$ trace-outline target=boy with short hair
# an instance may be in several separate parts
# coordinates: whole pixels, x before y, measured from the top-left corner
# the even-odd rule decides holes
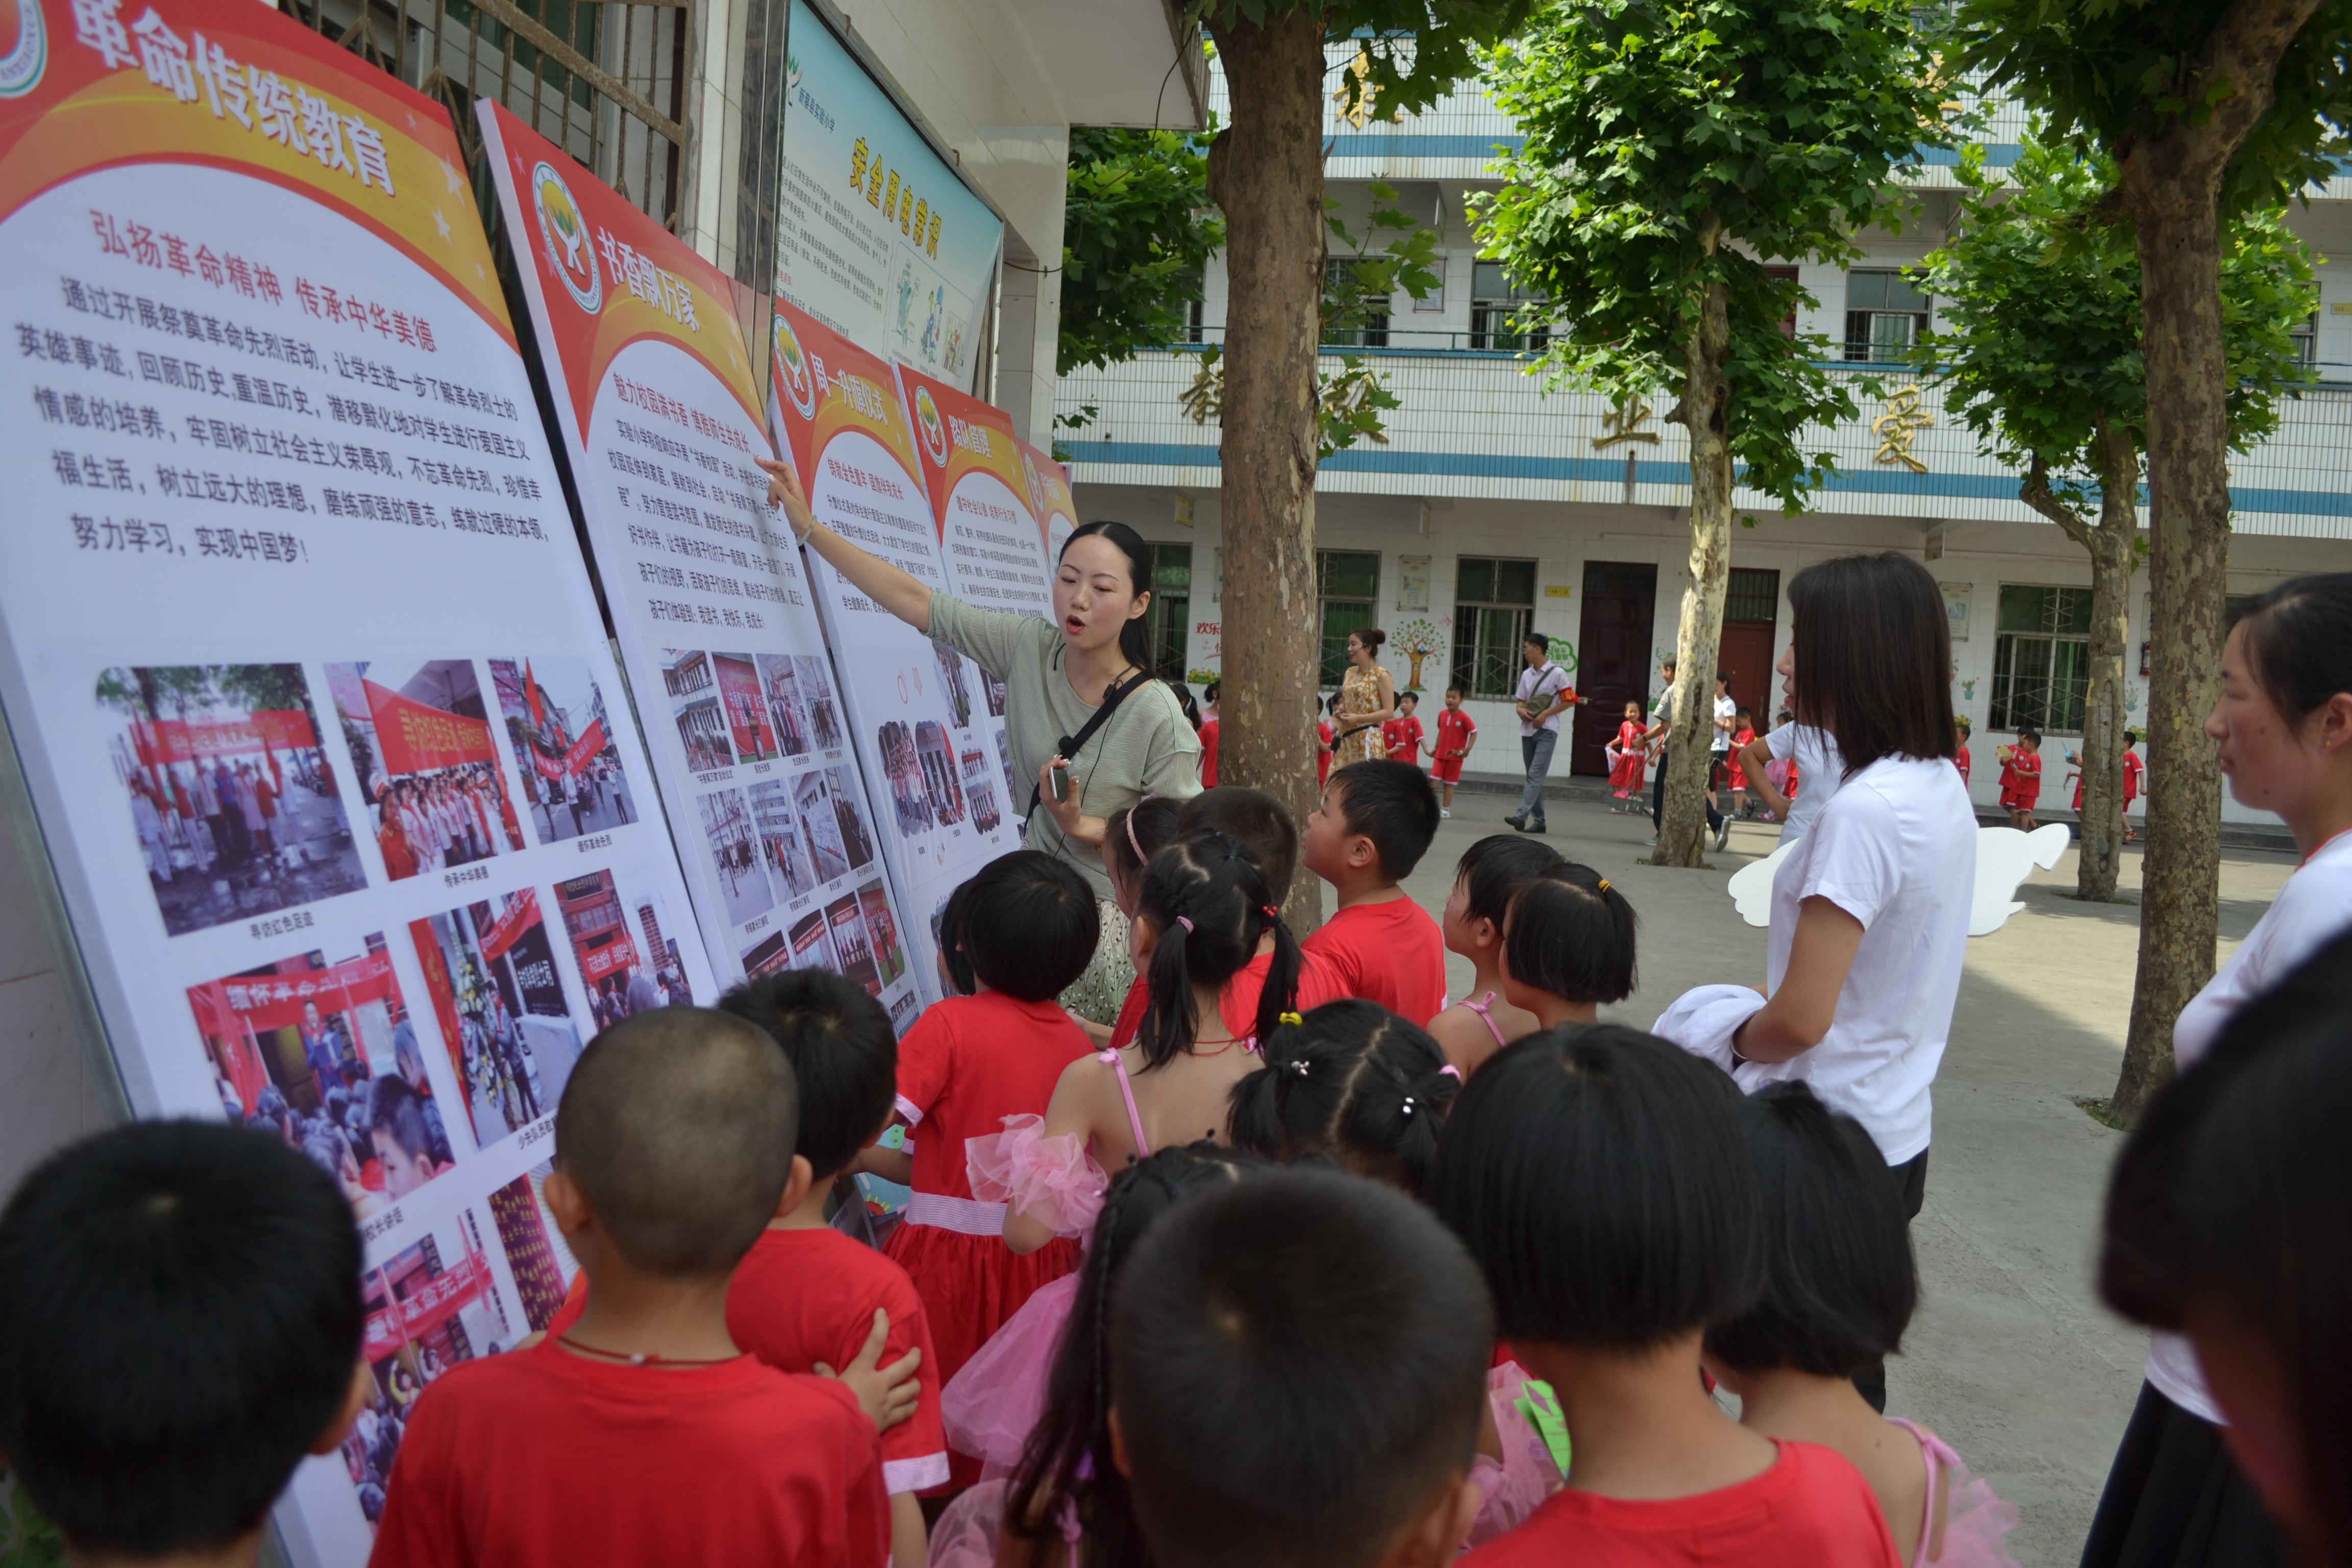
[[[1479,1488],[1468,1479],[1494,1342],[1486,1291],[1465,1247],[1420,1204],[1372,1181],[1296,1168],[1262,1174],[1178,1206],[1147,1234],[1119,1274],[1110,1331],[1109,1430],[1142,1534],[1161,1568],[1217,1568],[1251,1562],[1317,1568],[1451,1568],[1479,1505]]]
[[[2042,735],[2032,725],[2021,726],[2014,744],[1999,748],[1996,753],[2002,764],[2000,804],[2009,814],[2011,826],[2029,833],[2034,829],[2034,812],[2041,785],[2042,766],[2038,754]]]
[[[1475,744],[1476,725],[1462,706],[1465,693],[1460,686],[1451,686],[1445,692],[1443,710],[1435,721],[1435,737],[1432,749],[1431,779],[1442,785],[1441,818],[1450,818],[1450,806],[1466,758]]]
[[[1418,767],[1424,731],[1417,716],[1418,692],[1407,689],[1396,698],[1397,714],[1381,726],[1384,754],[1390,759],[1401,760]]]
[[[1971,721],[1965,715],[1958,715],[1955,720],[1956,736],[1955,765],[1961,776],[1965,787],[1970,780],[1971,762],[1969,745],[1972,731]]]
[[[26,1179],[0,1218],[0,1456],[35,1507],[59,1529],[73,1562],[121,1557],[247,1566],[257,1562],[268,1512],[305,1456],[332,1453],[351,1428],[369,1387],[362,1352],[361,1245],[347,1200],[326,1173],[269,1133],[211,1122],[157,1121],[130,1124],[88,1138],[48,1158]]]
[[[1303,952],[1328,966],[1343,994],[1377,1002],[1414,1024],[1424,1024],[1444,1009],[1445,979],[1443,935],[1435,921],[1398,885],[1424,854],[1438,826],[1440,808],[1429,778],[1409,763],[1375,759],[1336,771],[1307,824],[1302,857],[1307,868],[1331,884],[1339,898],[1336,914],[1301,943]]]
[[[377,1568],[485,1562],[526,1568],[581,1562],[772,1562],[876,1568],[889,1555],[888,1510],[876,1427],[842,1384],[780,1372],[742,1352],[729,1331],[730,1277],[771,1219],[797,1212],[806,1195],[808,1167],[793,1153],[799,1121],[792,1064],[761,1031],[734,1016],[678,1006],[637,1015],[595,1037],[575,1064],[556,1114],[556,1164],[545,1185],[546,1203],[592,1286],[578,1323],[533,1347],[452,1367],[417,1400],[391,1476],[372,1563]]]

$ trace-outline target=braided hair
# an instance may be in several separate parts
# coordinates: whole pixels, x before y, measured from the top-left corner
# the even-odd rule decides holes
[[[1064,1511],[1074,1510],[1082,1533],[1071,1568],[1141,1568],[1150,1559],[1125,1481],[1113,1458],[1108,1425],[1108,1319],[1114,1279],[1139,1241],[1159,1219],[1182,1203],[1245,1179],[1264,1166],[1255,1156],[1207,1141],[1167,1148],[1129,1166],[1115,1177],[1099,1216],[1050,1372],[1043,1411],[1008,1486],[1003,1526],[1012,1536],[1034,1542],[1058,1540]]]
[[[1328,1155],[1350,1172],[1421,1196],[1433,1164],[1441,1131],[1461,1082],[1427,1031],[1369,1001],[1352,999],[1328,1004],[1279,1028],[1261,1045],[1265,1068],[1237,1081],[1231,1091],[1231,1138],[1235,1146],[1282,1163],[1312,1154]]]
[[[1159,937],[1146,973],[1148,1005],[1136,1039],[1149,1068],[1157,1068],[1191,1047],[1202,1027],[1194,995],[1195,985],[1221,987],[1255,958],[1261,938],[1271,931],[1276,945],[1252,1032],[1258,1040],[1271,1037],[1294,1002],[1301,962],[1298,945],[1276,910],[1257,858],[1240,840],[1220,833],[1204,833],[1181,839],[1153,855],[1139,892],[1137,918],[1150,921]]]

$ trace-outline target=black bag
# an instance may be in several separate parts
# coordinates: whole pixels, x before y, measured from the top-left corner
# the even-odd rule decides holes
[[[1128,696],[1153,679],[1148,672],[1139,671],[1132,679],[1106,689],[1103,701],[1075,736],[1065,735],[1057,739],[1055,754],[1074,763],[1080,750],[1108,721]],[[1042,803],[1042,787],[1034,785],[1032,797],[1024,816],[1024,837],[1028,822]]]

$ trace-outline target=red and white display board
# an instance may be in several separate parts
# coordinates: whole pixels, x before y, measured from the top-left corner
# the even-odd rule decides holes
[[[618,1012],[711,996],[715,985],[613,661],[452,126],[441,106],[254,0],[17,0],[16,44],[0,62],[0,264],[13,315],[0,447],[12,489],[0,542],[0,706],[127,1102],[138,1116],[229,1116],[284,1138],[341,1182],[363,1229],[373,1402],[342,1449],[304,1464],[277,1517],[294,1562],[360,1568],[406,1408],[455,1363],[500,1352],[547,1322],[572,1268],[538,1194],[552,1146],[552,1111],[584,1040]]]
[[[833,968],[865,984],[906,1027],[917,1011],[915,978],[808,583],[754,459],[772,457],[757,363],[744,338],[730,283],[714,267],[501,107],[476,104],[604,594],[669,809],[670,826],[715,967],[730,978],[793,966]]]
[[[956,650],[922,636],[869,600],[812,553],[804,556],[842,681],[850,727],[866,773],[877,827],[905,911],[924,1001],[938,999],[937,930],[948,896],[982,863],[1018,846],[1021,824],[1014,812],[1027,796],[1008,797],[1007,765],[987,729],[990,700],[985,674]],[[771,360],[773,417],[819,521],[937,590],[956,591],[942,563],[918,441],[891,367],[781,300],[777,304]]]

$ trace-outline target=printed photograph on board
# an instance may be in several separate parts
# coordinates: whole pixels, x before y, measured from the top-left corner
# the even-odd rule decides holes
[[[884,986],[860,911],[858,895],[854,892],[843,896],[829,907],[826,912],[842,974],[878,997]]]
[[[775,903],[775,893],[762,868],[752,821],[741,792],[727,788],[697,797],[699,821],[720,887],[730,923],[740,925],[769,910]]]
[[[699,772],[731,767],[736,762],[728,739],[728,722],[722,708],[710,655],[698,650],[665,649],[662,654],[664,680],[675,721],[691,771]]]
[[[946,731],[934,721],[921,721],[915,727],[915,742],[920,776],[928,796],[929,811],[941,826],[961,822],[966,815],[962,794],[956,776],[955,752]]]
[[[424,1391],[452,1367],[479,1356],[501,1353],[530,1331],[501,1301],[479,1225],[471,1209],[463,1209],[417,1241],[366,1270],[361,1280],[365,1322],[362,1352],[372,1377],[357,1420],[340,1448],[369,1526],[379,1522],[389,1477],[408,1423]]]
[[[766,699],[754,662],[749,655],[714,652],[709,657],[729,729],[729,733],[738,762],[750,763],[772,759],[781,754]]]
[[[974,749],[962,753],[961,763],[964,784],[975,830],[982,834],[993,832],[1003,820],[987,757],[982,750]]]
[[[382,934],[368,935],[362,953],[333,963],[315,951],[189,988],[187,996],[227,1118],[276,1134],[337,1179],[361,1218],[398,1201],[454,1165],[455,1155]]]
[[[902,1038],[920,1016],[921,1005],[916,993],[910,990],[898,998],[890,1006],[890,1019],[895,1033]]]
[[[748,980],[793,967],[793,952],[787,934],[782,930],[772,930],[740,952],[740,956]]]
[[[820,910],[813,911],[793,924],[790,931],[791,951],[791,967],[797,969],[822,969],[838,972],[840,966],[828,933],[825,914]]]
[[[796,662],[791,655],[762,654],[755,656],[754,663],[782,754],[794,757],[808,754],[814,743],[808,702],[803,696]]]
[[[812,865],[813,847],[804,843],[797,830],[791,801],[791,784],[784,779],[761,779],[751,784],[747,791],[751,816],[763,860],[772,876],[784,886],[787,900],[796,900],[813,892],[820,883]]]
[[[585,658],[558,656],[541,659],[490,658],[488,665],[515,760],[526,812],[541,843],[557,842],[630,825],[638,818],[601,692]]]
[[[873,955],[883,987],[887,988],[907,972],[907,960],[885,887],[878,879],[859,889],[858,898]]]
[[[525,847],[518,816],[500,769],[482,692],[470,658],[421,662],[351,662],[326,665],[327,682],[370,815],[370,823],[392,880],[452,868]]]
[[[614,872],[606,868],[558,882],[553,889],[560,916],[592,1007],[592,1035],[639,1013],[667,1006],[694,1005],[682,960],[658,897],[650,888],[627,889]]]
[[[954,647],[938,639],[930,639],[941,676],[943,688],[949,699],[953,726],[959,730],[968,728],[971,721],[971,702],[964,674],[970,662]]]
[[[173,936],[331,898],[363,888],[366,879],[299,664],[112,668],[100,672],[94,689],[98,703],[121,723],[110,738],[113,763],[166,932]]]
[[[933,824],[931,808],[927,798],[912,731],[902,722],[893,720],[880,725],[878,741],[898,832],[902,837],[914,837],[929,831]]]
[[[828,770],[834,812],[851,869],[862,869],[873,858],[874,846],[865,821],[863,794],[845,763]]]
[[[534,1332],[546,1328],[562,1304],[578,1268],[544,1199],[544,1183],[552,1170],[551,1161],[541,1163],[487,1195],[487,1206],[502,1246],[528,1331]]]
[[[835,750],[844,745],[845,734],[825,658],[821,655],[794,655],[802,692],[807,703],[816,746],[821,751]]]
[[[997,757],[1004,777],[1008,803],[1025,803],[1026,795],[1017,785],[1010,755],[1008,736],[1003,729],[992,731]]]
[[[802,832],[808,846],[818,883],[825,883],[847,873],[851,868],[840,827],[840,819],[833,805],[833,787],[824,771],[815,770],[803,774],[794,784],[795,805]]]
[[[1003,718],[1006,709],[1006,687],[1004,681],[983,667],[975,664],[974,668],[982,683],[987,713],[992,718]]]
[[[535,889],[526,889],[411,921],[410,932],[449,1058],[467,1095],[468,1117],[478,1146],[486,1148],[553,1111],[583,1047],[577,1026],[567,1008]]]

